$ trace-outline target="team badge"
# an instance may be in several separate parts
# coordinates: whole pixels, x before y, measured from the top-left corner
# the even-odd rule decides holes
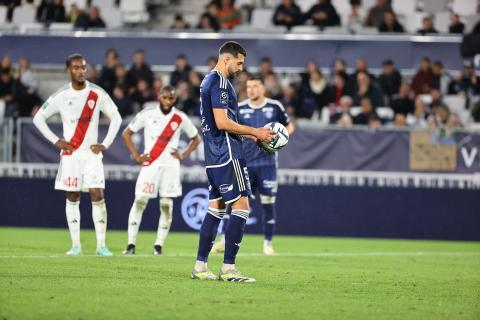
[[[220,103],[223,104],[227,104],[228,102],[228,93],[224,91],[222,91],[220,95]]]
[[[187,193],[184,198],[181,205],[181,209],[182,217],[186,224],[190,227],[195,230],[200,230],[202,223],[204,218],[207,213],[209,204],[209,191],[204,188],[196,188]]]
[[[95,101],[93,100],[88,100],[87,104],[91,110],[92,109],[95,107]]]
[[[178,127],[178,123],[176,122],[171,122],[170,125],[171,128],[174,132]]]

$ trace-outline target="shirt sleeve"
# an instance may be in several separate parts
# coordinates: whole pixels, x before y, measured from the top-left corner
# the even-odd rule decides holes
[[[54,97],[51,97],[44,103],[40,109],[35,115],[33,119],[33,123],[46,139],[50,141],[52,144],[56,143],[59,139],[57,135],[47,126],[46,120],[53,115],[59,112],[59,97],[58,95]]]
[[[281,103],[280,102],[277,106],[278,110],[277,119],[278,122],[286,126],[287,125],[291,122],[291,120],[285,109]]]
[[[198,130],[188,116],[184,115],[183,118],[183,124],[182,129],[190,139],[192,139],[198,134]]]
[[[129,123],[128,127],[131,131],[136,132],[137,132],[142,129],[145,125],[144,114],[144,112],[139,112],[131,122]]]
[[[102,100],[100,105],[101,109],[101,111],[111,119],[113,118],[118,111],[118,109],[116,105],[107,93],[104,93],[102,96]]]
[[[229,95],[227,88],[228,83],[227,82],[228,80],[220,76],[218,78],[213,84],[211,88],[211,96],[210,94],[211,104],[212,108],[215,108],[228,109]]]

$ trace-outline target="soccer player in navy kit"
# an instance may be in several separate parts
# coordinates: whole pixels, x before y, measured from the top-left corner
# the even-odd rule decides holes
[[[243,143],[244,156],[246,160],[253,196],[258,192],[263,210],[263,221],[264,239],[263,252],[267,255],[274,255],[272,240],[276,219],[276,212],[275,207],[277,188],[277,155],[274,153],[269,153],[259,149],[256,144],[248,140]],[[261,78],[254,78],[247,80],[247,93],[248,99],[239,104],[239,123],[250,126],[257,127],[263,126],[271,122],[279,122],[285,126],[289,134],[293,134],[294,126],[280,101],[265,97],[265,87]],[[225,247],[224,236],[222,239],[214,245],[214,251],[219,252],[223,252]],[[228,215],[225,215],[224,226],[228,225]]]
[[[223,44],[219,50],[219,57],[217,65],[203,80],[200,88],[201,112],[201,124],[204,143],[206,170],[209,183],[209,208],[201,226],[196,263],[191,275],[192,279],[211,280],[218,280],[237,282],[254,282],[255,279],[242,275],[235,265],[235,261],[243,236],[244,227],[250,211],[248,197],[251,193],[248,173],[243,155],[242,142],[245,135],[255,141],[271,141],[275,133],[269,128],[256,128],[238,124],[238,103],[235,91],[228,78],[234,76],[243,70],[246,51],[240,44],[232,41]],[[232,205],[231,217],[225,233],[225,247],[224,262],[221,268],[218,279],[207,267],[208,256],[211,250],[219,224],[225,213],[227,204]]]

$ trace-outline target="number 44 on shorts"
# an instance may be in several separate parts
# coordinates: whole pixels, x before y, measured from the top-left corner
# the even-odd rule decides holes
[[[76,177],[67,177],[65,180],[65,186],[70,187],[72,187],[77,188],[78,186],[78,178]]]

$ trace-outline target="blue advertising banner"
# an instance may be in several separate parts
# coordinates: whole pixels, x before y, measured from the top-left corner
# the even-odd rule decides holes
[[[287,169],[300,169],[375,172],[421,172],[463,174],[480,173],[480,133],[461,131],[446,134],[435,131],[417,131],[386,129],[374,130],[363,128],[341,129],[331,127],[311,126],[299,126],[290,139],[288,146],[279,153],[279,167]],[[46,140],[42,136],[29,120],[19,121],[20,153],[20,162],[35,163],[57,163],[59,159],[59,151]],[[104,163],[130,165],[134,164],[119,135],[104,156]],[[186,166],[203,166],[203,147],[202,145],[182,164]],[[108,130],[108,124],[101,124],[99,130],[99,142]],[[50,126],[57,135],[61,136],[61,124],[52,122]],[[137,143],[137,149],[143,150],[141,133],[133,138]],[[182,140],[180,148],[185,147],[189,141]]]

